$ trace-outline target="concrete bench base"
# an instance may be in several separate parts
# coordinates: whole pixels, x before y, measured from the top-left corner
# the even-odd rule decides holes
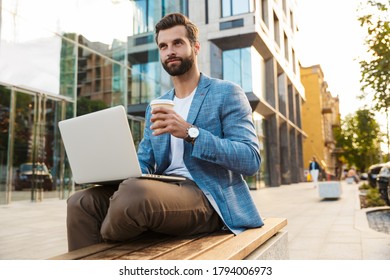
[[[340,182],[336,181],[328,181],[324,182],[321,182],[320,181],[318,190],[319,192],[319,196],[322,198],[339,198],[341,195],[341,186]]]
[[[289,260],[288,239],[288,235],[287,231],[280,231],[260,247],[258,248],[245,258],[247,260]]]
[[[346,178],[346,182],[349,184],[353,184],[354,183],[354,179],[350,177],[348,178]]]

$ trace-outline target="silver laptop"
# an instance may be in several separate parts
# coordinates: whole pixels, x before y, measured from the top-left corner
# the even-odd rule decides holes
[[[100,184],[118,182],[122,181],[128,178],[146,178],[174,182],[186,180],[184,177],[152,174],[142,174],[132,136],[129,126],[125,109],[123,106],[117,106],[59,122],[59,128],[73,175],[74,181],[78,184]]]

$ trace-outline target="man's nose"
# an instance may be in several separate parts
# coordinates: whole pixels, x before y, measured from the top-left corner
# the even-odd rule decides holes
[[[176,52],[174,48],[172,47],[174,46],[169,46],[167,50],[167,56],[170,57],[175,56],[176,54]]]

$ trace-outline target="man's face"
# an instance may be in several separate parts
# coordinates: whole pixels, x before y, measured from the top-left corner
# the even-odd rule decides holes
[[[193,47],[188,39],[185,27],[181,25],[179,25],[169,29],[161,30],[158,35],[158,45],[160,53],[161,62],[164,69],[172,76],[179,76],[184,74],[189,71],[194,64],[195,60],[195,49],[197,46]]]

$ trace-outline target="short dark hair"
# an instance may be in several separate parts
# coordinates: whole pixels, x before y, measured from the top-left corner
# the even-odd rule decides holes
[[[197,26],[193,23],[185,16],[183,14],[177,13],[172,13],[165,16],[156,24],[155,29],[155,40],[158,45],[158,35],[161,30],[165,30],[173,27],[178,25],[182,25],[186,28],[187,32],[187,37],[192,45],[194,45],[198,40],[198,34],[199,32]]]

